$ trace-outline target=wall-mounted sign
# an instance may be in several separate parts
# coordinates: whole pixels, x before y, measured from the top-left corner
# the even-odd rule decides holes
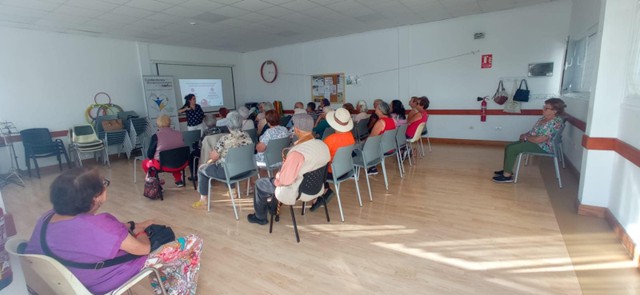
[[[481,56],[481,68],[483,69],[488,68],[492,68],[492,54],[486,54]]]

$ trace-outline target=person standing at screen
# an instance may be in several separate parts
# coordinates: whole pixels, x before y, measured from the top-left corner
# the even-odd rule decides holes
[[[201,106],[196,103],[196,96],[193,94],[189,94],[185,96],[185,103],[183,107],[178,110],[178,113],[185,113],[187,120],[187,128],[189,131],[194,130],[203,130],[203,120],[205,116]]]

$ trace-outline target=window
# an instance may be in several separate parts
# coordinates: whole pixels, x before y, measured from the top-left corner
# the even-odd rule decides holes
[[[563,95],[567,95],[583,96],[587,99],[594,86],[594,78],[596,73],[599,48],[597,37],[597,32],[594,27],[591,33],[577,40],[569,40],[565,65],[565,69],[562,86],[562,91]]]

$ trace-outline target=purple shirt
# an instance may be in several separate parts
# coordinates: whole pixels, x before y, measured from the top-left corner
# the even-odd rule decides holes
[[[119,249],[121,244],[128,235],[128,228],[111,214],[103,213],[95,215],[85,214],[80,214],[71,219],[54,222],[50,222],[47,231],[46,238],[48,246],[55,255],[70,261],[93,263],[109,259],[126,254],[126,252]],[[140,271],[144,265],[147,257],[146,255],[139,258],[106,268],[97,270],[91,269],[68,268],[93,294],[102,294],[107,293],[121,285]],[[43,254],[40,243],[40,235],[43,219],[54,211],[50,210],[39,219],[26,248],[24,253],[37,254]]]

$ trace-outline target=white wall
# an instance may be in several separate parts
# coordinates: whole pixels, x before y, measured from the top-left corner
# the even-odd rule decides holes
[[[589,103],[587,135],[591,137],[601,137],[616,138],[636,148],[640,148],[640,135],[637,131],[637,126],[640,126],[640,99],[625,92],[629,66],[634,66],[630,54],[634,34],[633,19],[640,10],[637,0],[602,1],[602,6],[598,31],[602,33],[596,86]],[[585,150],[583,158],[579,197],[582,204],[608,208],[635,242],[640,241],[640,168],[614,151],[603,151]]]
[[[251,52],[244,55],[245,78],[247,87],[244,99],[248,101],[282,100],[285,108],[292,108],[295,101],[309,101],[311,96],[310,75],[340,72],[358,75],[362,78],[362,84],[346,86],[347,101],[353,103],[361,99],[371,102],[378,97],[387,101],[400,98],[406,104],[411,95],[426,95],[431,99],[431,109],[479,109],[478,96],[492,95],[500,78],[507,78],[507,89],[511,90],[514,77],[526,77],[528,62],[554,62],[554,77],[528,79],[533,99],[522,107],[526,109],[537,109],[541,107],[545,97],[559,95],[564,49],[569,25],[570,1],[555,1],[551,3],[479,15],[468,16],[437,22],[369,32]],[[536,118],[517,116],[490,116],[486,123],[480,123],[479,118],[474,116],[448,116],[431,116],[429,123],[430,132],[433,137],[493,140],[511,140],[531,126]],[[264,83],[260,78],[259,69],[262,62],[269,59],[274,60],[278,65],[280,74],[274,84]],[[481,54],[493,54],[493,69],[480,69]],[[487,38],[474,41],[473,34],[477,32],[484,32]],[[499,108],[496,104],[490,103],[489,108]],[[477,54],[467,54],[477,50]]]
[[[102,91],[109,93],[113,102],[126,110],[133,110],[142,115],[146,114],[142,84],[142,74],[151,74],[150,61],[157,60],[193,63],[238,65],[241,61],[241,54],[200,49],[168,46],[74,35],[6,28],[0,28],[0,53],[0,120],[13,121],[19,130],[37,127],[46,127],[53,131],[66,130],[76,124],[85,124],[84,111],[92,104],[94,95]],[[9,166],[9,158],[6,154],[6,148],[0,148],[0,173],[7,171]],[[18,143],[16,146],[21,168],[25,169],[22,144]],[[241,69],[236,77],[236,93],[243,93]],[[58,162],[53,157],[39,160],[41,166],[53,165]],[[68,138],[62,138],[67,144]]]

